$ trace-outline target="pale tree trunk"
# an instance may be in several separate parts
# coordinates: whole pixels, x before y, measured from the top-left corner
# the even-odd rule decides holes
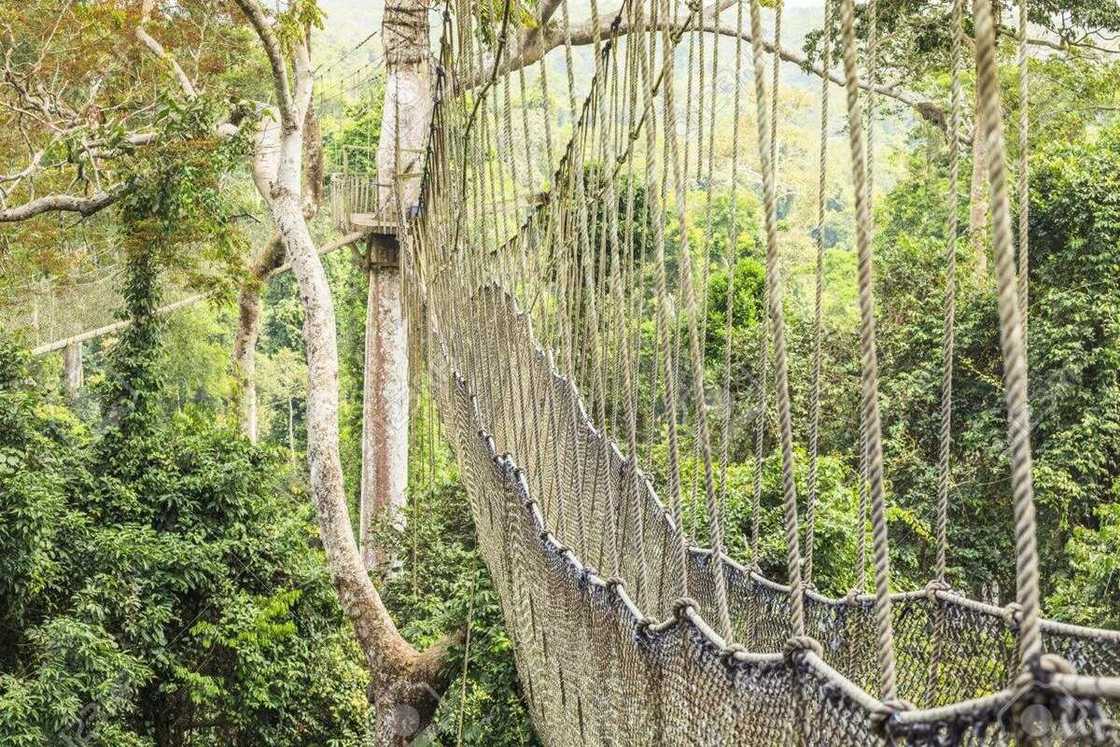
[[[284,251],[277,236],[273,236],[252,263],[247,277],[239,292],[239,309],[238,328],[235,334],[233,356],[233,373],[235,381],[235,396],[242,432],[255,444],[258,437],[255,368],[255,350],[258,337],[263,284],[269,275],[284,262]],[[309,107],[304,119],[304,138],[301,148],[303,163],[302,187],[303,209],[306,218],[314,217],[322,200],[323,164],[322,139],[318,120],[313,108]],[[254,178],[259,192],[267,188],[265,174],[274,173],[279,149],[280,128],[274,119],[260,129],[256,141],[255,157],[259,167],[254,169]],[[276,111],[269,115],[278,118]]]
[[[374,237],[370,244],[363,407],[363,456],[360,506],[362,551],[369,568],[391,559],[376,550],[372,531],[381,522],[403,529],[408,453],[408,368],[406,326],[403,319],[400,266],[396,259],[397,245],[394,237]],[[377,157],[378,209],[392,221],[400,221],[418,203],[423,152],[433,109],[428,43],[427,5],[420,0],[406,0],[385,8],[382,33],[386,46],[387,79]]]
[[[429,723],[447,680],[447,651],[460,636],[450,636],[419,653],[400,634],[366,572],[351,525],[344,488],[339,447],[339,396],[336,327],[332,298],[324,268],[311,237],[301,201],[303,117],[311,101],[312,75],[305,38],[289,45],[295,84],[289,89],[287,60],[268,20],[256,0],[235,0],[249,19],[268,54],[277,93],[282,125],[274,172],[262,172],[258,182],[266,185],[263,195],[298,284],[305,317],[303,331],[308,370],[307,423],[307,453],[311,487],[322,543],[342,610],[350,620],[371,672],[371,692],[379,713],[381,743],[399,745]]]
[[[238,328],[235,334],[233,353],[233,364],[241,430],[255,444],[258,438],[256,381],[255,374],[255,351],[259,330],[259,320],[261,308],[261,290],[267,274],[283,262],[284,250],[278,236],[273,236],[259,256],[254,259],[248,278],[242,286],[238,300]]]
[[[396,242],[382,236],[374,236],[370,238],[369,253],[370,258],[364,369],[362,473],[360,524],[361,549],[368,569],[372,569],[391,562],[390,554],[379,550],[375,535],[378,521],[388,521],[398,532],[404,529],[405,494],[407,483],[409,394],[408,384],[407,329],[402,316],[401,279]]]
[[[76,401],[83,382],[83,371],[82,348],[80,342],[70,342],[65,346],[63,360],[64,365],[63,376],[63,384],[68,401],[72,403]]]

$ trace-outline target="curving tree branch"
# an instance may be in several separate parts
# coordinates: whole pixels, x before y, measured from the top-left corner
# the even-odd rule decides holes
[[[282,124],[286,130],[299,129],[301,120],[296,114],[295,104],[289,84],[287,67],[281,46],[261,6],[254,0],[234,0],[254,29],[263,47],[270,64]]]
[[[503,75],[534,64],[565,42],[565,33],[561,24],[555,21],[542,20],[539,26],[521,32],[515,52],[504,56],[496,74]],[[900,102],[913,109],[923,118],[942,130],[946,129],[947,113],[944,107],[935,101],[895,87],[861,81],[860,88]],[[679,30],[685,21],[679,16],[658,24],[644,23],[636,27],[624,18],[617,28],[613,29],[613,13],[601,18],[597,32],[600,40],[637,32]],[[733,0],[719,0],[703,10],[700,28],[705,31],[751,42],[751,35],[745,31],[741,34],[732,26],[722,24],[719,19],[721,13],[733,4]],[[811,62],[805,55],[782,47],[778,51],[781,59],[821,78],[826,74],[819,64]],[[571,43],[576,46],[586,46],[594,43],[597,28],[588,21],[571,28]],[[484,84],[491,64],[481,66],[478,72],[459,80],[458,85],[465,90]],[[844,82],[838,74],[828,73],[828,81],[842,86]],[[770,55],[774,53],[775,45],[763,39],[762,46]]]
[[[189,99],[197,98],[197,92],[192,82],[172,55],[168,53],[160,43],[148,33],[145,27],[150,18],[154,0],[144,0],[142,7],[141,18],[134,31],[137,40],[158,58],[168,65],[183,91]]]
[[[87,217],[114,203],[127,194],[134,188],[131,182],[125,182],[105,191],[100,191],[88,197],[80,197],[62,194],[53,194],[38,198],[17,206],[0,210],[0,223],[23,221],[46,212],[72,212]]]

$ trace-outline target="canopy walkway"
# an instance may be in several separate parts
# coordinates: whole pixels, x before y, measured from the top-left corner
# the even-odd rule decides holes
[[[960,78],[963,0],[955,1],[953,99],[948,131],[952,175],[946,206],[948,242],[940,487],[929,501],[937,517],[937,570],[925,590],[892,591],[879,415],[868,150],[860,82],[852,0],[827,3],[822,66],[829,71],[834,45],[846,84],[859,265],[862,472],[859,532],[870,519],[875,592],[867,594],[862,546],[857,587],[841,600],[822,596],[812,587],[820,409],[822,240],[818,239],[816,346],[808,433],[809,495],[798,496],[776,205],[777,69],[769,88],[758,0],[713,6],[627,0],[615,18],[601,20],[595,0],[587,23],[576,28],[561,0],[571,134],[554,173],[540,173],[539,164],[555,164],[548,60],[527,72],[510,46],[509,13],[484,21],[454,2],[445,16],[436,101],[419,213],[400,234],[410,338],[423,348],[432,391],[459,462],[486,561],[494,577],[534,724],[545,744],[935,744],[1120,743],[1120,633],[1060,624],[1040,617],[1025,359],[1026,289],[1026,233],[1013,237],[995,64],[995,32],[988,2],[976,3],[977,94],[983,106],[973,136],[988,139],[997,273],[1016,535],[1017,603],[1004,609],[965,598],[947,584],[947,524],[954,516],[949,471],[958,160],[962,103]],[[713,387],[703,377],[708,297],[697,297],[711,271],[735,265],[739,225],[717,237],[711,207],[714,182],[740,189],[744,90],[755,105],[765,221],[767,332],[758,348],[755,475],[751,547],[759,558],[759,507],[768,397],[777,403],[787,574],[782,584],[726,557],[721,511],[728,499],[732,345],[725,345],[724,380]],[[720,46],[713,31],[724,8],[736,14],[731,174],[713,174]],[[579,105],[573,59],[573,34],[592,36],[595,72]],[[684,226],[686,202],[698,189],[708,196],[702,240],[669,225]],[[703,498],[707,526],[687,528],[681,506],[688,489]],[[659,494],[647,476],[654,444],[668,438]],[[828,82],[823,86],[820,213],[823,218]],[[702,465],[702,478],[686,486],[680,465],[689,458]],[[733,313],[734,287],[728,289],[726,317]],[[870,45],[877,43],[872,0]],[[1023,156],[1019,198],[1027,189]]]
[[[951,172],[944,206],[947,242],[939,482],[930,500],[938,557],[927,587],[899,593],[892,583],[878,396],[871,196],[875,99],[860,82],[877,43],[876,0],[863,6],[868,39],[856,43],[854,0],[821,0],[826,16],[816,65],[823,71],[812,376],[808,423],[794,423],[783,307],[782,238],[778,226],[778,53],[769,68],[759,1],[626,0],[614,17],[602,18],[595,0],[586,19],[573,19],[566,0],[553,0],[562,18],[538,33],[562,40],[556,54],[526,66],[530,46],[512,44],[512,0],[479,14],[477,4],[452,0],[446,6],[420,204],[385,209],[384,185],[368,174],[336,173],[330,179],[330,217],[338,230],[396,236],[405,288],[405,317],[468,493],[481,549],[499,594],[528,706],[541,739],[548,745],[886,745],[1120,744],[1120,633],[1044,620],[1040,612],[1026,361],[1028,303],[1025,148],[1017,168],[1018,235],[1013,228],[990,3],[975,3],[978,117],[971,137],[987,140],[1008,437],[1017,587],[1015,603],[1004,608],[970,599],[948,584],[953,488],[950,475],[959,153],[962,141],[964,0],[953,0],[952,88],[946,128]],[[813,585],[821,409],[822,298],[830,78],[844,81],[858,258],[861,375],[856,584],[842,599],[820,595]],[[744,193],[748,161],[761,181],[766,315],[756,350],[733,350],[734,274],[742,231],[734,211],[723,229],[713,206],[715,190]],[[730,384],[750,353],[757,401],[748,418],[755,445],[748,566],[726,553],[729,449],[736,421]],[[781,453],[785,575],[778,582],[760,568],[762,462],[773,445]],[[67,317],[77,307],[111,307],[86,299],[33,309],[26,319],[41,353],[118,328]],[[705,377],[709,342],[722,332],[723,367],[717,383]],[[731,122],[730,167],[716,167],[717,121]],[[704,226],[689,231],[685,209],[698,192],[704,193]],[[1020,54],[1020,136],[1026,142],[1026,57]],[[727,271],[727,298],[710,299],[707,280],[714,271]],[[694,496],[704,507],[703,526],[688,526],[683,505]],[[798,491],[798,442],[808,454],[806,490]],[[711,303],[722,305],[726,331],[707,328]],[[206,297],[183,293],[163,310],[172,311]],[[740,130],[754,104],[755,138]],[[688,484],[684,464],[699,464],[700,477]],[[774,12],[774,40],[780,40],[782,2]],[[563,100],[566,119],[551,112],[554,100]],[[578,45],[594,49],[583,66]],[[1026,38],[1023,1],[1019,38]]]

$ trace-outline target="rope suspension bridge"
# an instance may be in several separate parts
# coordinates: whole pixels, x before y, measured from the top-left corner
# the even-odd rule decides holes
[[[665,0],[629,0],[605,22],[590,0],[595,69],[581,107],[577,103],[568,1],[561,3],[572,135],[538,205],[527,199],[541,189],[533,163],[550,163],[557,134],[531,120],[527,75],[510,60],[508,15],[481,22],[464,7],[446,15],[437,98],[419,209],[401,238],[411,338],[422,342],[434,395],[460,464],[487,564],[495,579],[531,713],[547,744],[931,744],[1120,743],[1120,633],[1044,621],[1040,615],[1025,359],[1026,272],[1025,222],[1014,242],[1000,118],[994,22],[988,2],[975,3],[978,117],[974,137],[987,138],[989,169],[1017,550],[1017,602],[1005,609],[966,598],[947,585],[957,193],[950,177],[940,481],[936,501],[938,555],[935,576],[922,591],[892,592],[878,396],[869,151],[859,65],[852,0],[826,3],[823,66],[839,65],[845,83],[857,231],[861,361],[861,516],[872,528],[873,594],[860,582],[845,599],[827,598],[812,587],[820,412],[822,240],[818,237],[808,496],[798,497],[776,201],[778,60],[768,92],[759,0],[741,0],[736,5],[735,80],[751,65],[764,210],[767,331],[759,350],[759,414],[774,395],[778,412],[787,572],[782,584],[726,557],[721,508],[727,502],[730,411],[731,346],[726,344],[722,393],[710,391],[703,373],[708,298],[697,297],[717,261],[734,268],[739,226],[731,219],[728,256],[714,257],[711,198],[716,116],[703,102],[716,103],[720,46],[709,29],[721,10]],[[697,458],[710,548],[696,547],[683,519],[682,462]],[[959,172],[963,0],[955,0],[950,169]],[[659,494],[641,465],[654,433],[668,436],[667,473]],[[695,185],[707,190],[704,239],[692,248],[684,214]],[[765,415],[758,415],[751,546],[757,560]],[[734,88],[731,190],[740,179],[742,84]],[[820,221],[824,215],[828,81],[822,89]],[[687,36],[689,49],[682,123],[675,62]],[[545,108],[549,103],[547,64],[535,76]],[[727,324],[734,311],[733,273],[728,271]],[[1026,160],[1020,164],[1019,204],[1026,204]],[[1040,707],[1052,721],[1041,731],[1030,713]],[[497,39],[497,53],[488,55],[479,38]],[[670,237],[665,216],[676,218],[680,231]],[[655,336],[640,334],[644,321],[654,320]],[[874,7],[870,7],[871,49],[876,42]],[[483,80],[476,90],[459,86],[462,80]]]
[[[878,391],[872,205],[874,96],[862,92],[861,51],[873,61],[877,38],[876,0],[869,0],[867,45],[856,43],[854,0],[825,0],[812,357],[808,423],[795,423],[789,383],[790,355],[783,310],[782,240],[778,224],[779,42],[768,64],[759,0],[733,0],[705,8],[692,0],[629,0],[610,18],[591,0],[588,23],[574,24],[568,0],[558,0],[566,81],[551,81],[548,59],[526,68],[511,42],[512,0],[480,15],[473,3],[451,0],[445,8],[433,116],[417,201],[368,174],[340,174],[331,181],[330,215],[337,228],[395,235],[405,287],[404,319],[466,487],[484,558],[495,581],[529,710],[542,741],[549,745],[649,744],[992,745],[1036,743],[1120,744],[1120,632],[1064,624],[1041,617],[1026,366],[1027,324],[1026,148],[1013,186],[1005,170],[994,18],[988,0],[974,3],[977,115],[972,137],[986,139],[1016,552],[1016,602],[1005,608],[967,598],[948,584],[957,227],[965,0],[953,0],[942,389],[938,490],[931,498],[937,554],[933,577],[923,590],[893,591]],[[831,71],[843,81],[856,230],[861,374],[857,582],[846,597],[828,598],[813,586],[819,485],[826,181]],[[732,351],[738,253],[745,231],[734,209],[725,228],[715,214],[717,99],[723,98],[720,36],[734,36],[730,164],[731,205],[744,182],[746,153],[756,155],[761,183],[765,284],[755,375],[754,459],[748,565],[729,558],[724,513],[731,496],[732,382],[744,351]],[[782,580],[769,579],[761,569],[763,473],[771,403],[777,406],[786,569]],[[704,371],[711,303],[723,309],[722,371],[714,384]],[[796,431],[807,432],[807,491],[798,496]],[[704,193],[703,228],[687,230],[688,201]],[[576,45],[593,49],[590,80],[577,80]],[[1026,55],[1020,50],[1021,140],[1026,143]],[[706,526],[687,526],[684,505],[697,497]],[[708,278],[726,271],[726,298],[710,298]],[[571,127],[560,130],[551,109],[555,98],[565,101]],[[664,470],[645,460],[665,440]],[[782,2],[777,0],[772,32],[780,43]],[[757,133],[741,132],[751,102]],[[723,13],[734,14],[734,35],[719,25]],[[1019,208],[1017,236],[1012,225],[1012,190]],[[1020,39],[1026,39],[1025,3],[1020,3]],[[66,345],[41,339],[40,353]],[[687,463],[699,465],[689,486]]]

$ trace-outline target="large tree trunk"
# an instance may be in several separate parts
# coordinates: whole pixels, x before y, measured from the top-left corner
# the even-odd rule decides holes
[[[429,722],[446,681],[441,667],[455,636],[419,653],[400,635],[370,579],[355,542],[345,496],[338,443],[339,435],[338,360],[335,315],[325,272],[309,232],[300,203],[298,157],[298,130],[284,137],[279,175],[271,190],[270,211],[298,283],[305,316],[303,333],[308,367],[307,446],[311,485],[322,541],[342,609],[352,623],[373,675],[372,692],[381,717],[382,740],[388,744],[400,742]]]
[[[360,527],[361,547],[367,568],[372,569],[391,560],[387,553],[378,551],[375,534],[377,520],[388,520],[396,530],[402,530],[407,480],[409,394],[408,384],[407,329],[402,316],[401,279],[396,242],[386,237],[374,235],[370,241],[369,254],[370,258],[364,377],[362,473]]]
[[[403,744],[429,723],[451,671],[445,665],[449,648],[462,637],[450,635],[420,653],[401,636],[366,572],[352,529],[344,486],[339,448],[339,395],[336,326],[331,294],[323,264],[310,235],[301,197],[304,114],[311,103],[312,76],[306,43],[291,44],[291,69],[295,76],[294,90],[289,89],[286,60],[261,7],[253,0],[236,0],[255,28],[268,53],[278,96],[281,123],[275,151],[255,154],[254,177],[267,204],[280,241],[298,283],[304,314],[303,333],[308,370],[307,409],[307,451],[311,489],[322,543],[341,608],[351,622],[371,673],[371,694],[379,715],[379,741],[383,744]]]
[[[360,512],[362,549],[369,568],[389,559],[375,550],[371,530],[383,521],[402,529],[408,466],[408,371],[407,342],[401,302],[400,266],[395,260],[395,240],[374,236],[371,245],[367,308],[363,414],[363,458]],[[426,4],[418,0],[407,0],[385,8],[382,33],[386,46],[387,79],[377,156],[378,210],[392,222],[400,222],[418,203],[423,152],[433,108]]]
[[[255,349],[258,336],[263,284],[269,275],[284,262],[284,251],[278,236],[273,236],[249,268],[249,275],[239,291],[239,316],[233,351],[233,373],[235,381],[235,397],[242,431],[255,444],[258,437],[255,368]],[[301,145],[303,212],[305,218],[314,217],[321,203],[323,191],[324,159],[320,127],[314,108],[309,106],[304,119],[303,140]],[[257,136],[254,178],[260,194],[266,194],[268,176],[276,171],[275,157],[279,152],[280,129],[274,120],[262,128]],[[278,118],[279,114],[273,111],[271,117]]]

